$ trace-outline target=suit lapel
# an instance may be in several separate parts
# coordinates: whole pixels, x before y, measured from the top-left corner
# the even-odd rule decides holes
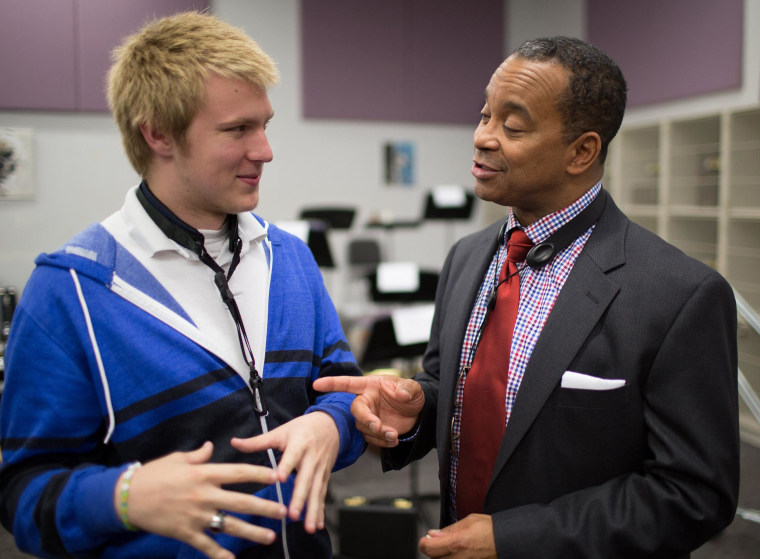
[[[605,211],[575,264],[553,307],[530,358],[516,398],[495,465],[492,480],[497,476],[544,406],[549,397],[588,336],[620,289],[606,274],[609,270],[624,264],[624,242],[627,220],[609,198]]]

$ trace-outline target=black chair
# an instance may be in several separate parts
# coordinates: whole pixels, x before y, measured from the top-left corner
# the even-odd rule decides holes
[[[348,299],[365,307],[368,303],[368,297],[367,276],[374,271],[382,261],[382,255],[379,242],[372,238],[350,239],[347,246],[347,270],[345,287]],[[356,287],[361,283],[361,291]]]
[[[382,260],[380,245],[376,239],[353,239],[348,242],[348,263],[352,266],[377,266]]]

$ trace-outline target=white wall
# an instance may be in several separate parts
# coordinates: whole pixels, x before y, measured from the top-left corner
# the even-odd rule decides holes
[[[585,0],[507,0],[508,15],[506,24],[507,52],[510,52],[528,40],[540,37],[563,35],[582,38],[586,38],[586,23]]]
[[[67,239],[92,222],[98,221],[121,206],[127,186],[137,183],[137,177],[123,154],[117,129],[108,115],[98,115],[67,113],[0,112],[0,127],[31,128],[34,134],[36,198],[32,200],[0,200],[0,286],[16,286],[20,291],[33,268],[33,260],[39,252],[55,250]]]
[[[364,233],[363,225],[374,211],[390,212],[400,219],[411,219],[420,215],[424,191],[435,184],[471,185],[472,126],[424,125],[351,121],[305,121],[301,117],[299,17],[298,0],[213,0],[216,15],[247,30],[277,62],[283,79],[270,95],[276,114],[269,131],[275,159],[265,170],[258,213],[273,221],[295,218],[302,206],[335,203],[358,206],[359,212],[353,228],[356,233]],[[139,180],[123,156],[118,131],[107,114],[0,111],[0,127],[33,128],[36,141],[36,199],[28,201],[0,201],[0,286],[13,285],[22,288],[32,270],[36,254],[53,250],[89,223],[100,220],[120,207],[126,190]],[[507,0],[507,37],[505,53],[528,37],[553,34],[585,36],[585,0]],[[473,223],[457,223],[450,232],[441,223],[429,223],[417,231],[401,230],[391,237],[392,258],[417,261],[425,267],[439,268],[450,241],[503,214],[503,209],[480,203]],[[758,102],[760,62],[759,34],[760,0],[746,0],[745,73],[749,80],[742,91],[691,101],[630,112],[628,119],[650,118],[680,110],[718,110],[726,106]],[[388,187],[382,183],[382,145],[392,140],[416,142],[418,184],[412,188]],[[342,262],[346,235],[337,231],[333,238],[335,257]],[[340,286],[340,279],[331,279],[328,272],[328,287]]]

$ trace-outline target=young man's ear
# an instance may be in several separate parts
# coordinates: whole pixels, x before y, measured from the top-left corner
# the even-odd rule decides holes
[[[589,131],[582,134],[569,146],[569,160],[567,166],[567,172],[572,175],[579,175],[585,172],[593,165],[598,163],[599,158],[601,151],[601,139],[598,133]]]
[[[140,124],[140,130],[145,141],[158,157],[167,157],[171,155],[173,151],[174,142],[169,136],[145,124]]]

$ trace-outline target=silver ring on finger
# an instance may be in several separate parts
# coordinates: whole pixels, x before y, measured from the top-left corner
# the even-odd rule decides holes
[[[207,527],[208,531],[213,534],[219,534],[224,532],[225,524],[226,513],[223,511],[217,511],[212,517]]]

